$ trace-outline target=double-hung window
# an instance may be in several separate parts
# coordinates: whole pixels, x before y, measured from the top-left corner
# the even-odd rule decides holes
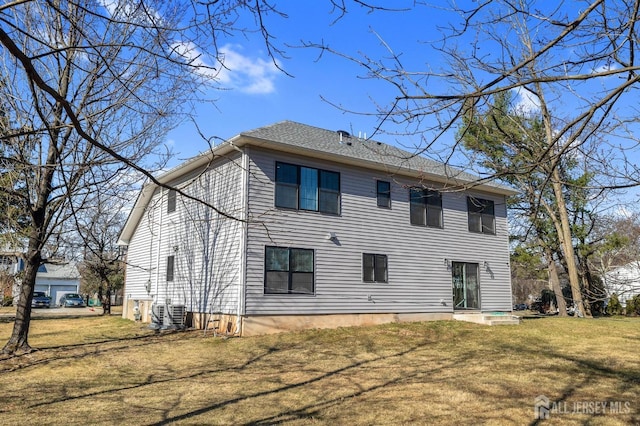
[[[377,183],[377,206],[380,207],[391,208],[391,187],[390,182],[386,181],[382,181],[378,180]]]
[[[264,290],[265,294],[314,294],[314,251],[309,249],[287,248],[268,246],[265,249],[265,277]]]
[[[442,209],[442,196],[440,192],[433,190],[418,188],[410,188],[410,224],[423,226],[443,228]]]
[[[376,254],[371,254],[363,253],[363,282],[379,282],[384,283],[388,282],[388,264],[386,255]]]
[[[468,217],[469,232],[474,232],[490,234],[495,234],[495,215],[494,202],[491,200],[482,199],[473,197],[467,197]]]
[[[287,208],[299,210],[316,211],[334,214],[340,214],[340,173],[278,162],[276,162],[276,179],[275,202],[276,207]]]

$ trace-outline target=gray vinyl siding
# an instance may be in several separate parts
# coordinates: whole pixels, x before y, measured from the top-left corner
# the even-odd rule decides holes
[[[451,272],[444,259],[480,264],[481,310],[511,310],[511,287],[510,282],[505,197],[481,193],[473,194],[479,197],[494,200],[496,216],[496,235],[475,234],[468,231],[466,194],[444,192],[443,197],[444,229],[410,225],[408,187],[419,183],[402,177],[288,154],[275,154],[252,147],[250,151],[249,215],[256,219],[248,225],[246,315],[368,313],[453,312]],[[314,212],[277,209],[274,204],[274,182],[276,161],[340,172],[341,196],[341,214],[337,216]],[[268,245],[315,249],[315,295],[286,295],[264,294],[264,248]],[[365,283],[362,279],[362,253],[384,254],[388,256],[388,283]],[[377,179],[391,181],[391,209],[377,207],[376,196]],[[329,232],[336,233],[337,241],[326,239]]]
[[[129,245],[126,296],[132,298],[152,298],[158,303],[185,304],[188,311],[201,312],[236,313],[238,308],[238,296],[241,286],[241,234],[242,222],[233,218],[243,218],[241,154],[235,154],[231,157],[217,160],[206,171],[200,170],[168,184],[178,187],[186,193],[215,207],[217,211],[201,203],[178,194],[175,212],[167,213],[167,190],[161,189],[156,191]],[[174,255],[174,281],[167,281],[167,259]],[[151,290],[148,294],[143,288],[148,278],[151,283]]]

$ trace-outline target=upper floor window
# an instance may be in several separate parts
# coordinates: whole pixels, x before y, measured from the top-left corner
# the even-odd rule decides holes
[[[336,214],[340,214],[340,173],[277,162],[276,169],[275,206],[279,207]]]
[[[173,188],[168,190],[167,201],[167,213],[170,213],[176,211],[176,192]]]
[[[273,293],[278,294],[314,294],[314,251],[309,249],[287,248],[268,246],[265,249],[265,277],[264,290],[265,294]]]
[[[382,207],[391,208],[391,189],[390,182],[386,181],[382,181],[378,180],[377,183],[377,206]]]
[[[418,188],[410,188],[410,218],[411,224],[433,227],[443,228],[442,209],[442,196],[440,192],[433,190]]]
[[[388,264],[386,255],[376,254],[371,254],[363,253],[363,282],[379,282],[384,283],[388,282]]]
[[[495,217],[494,202],[491,200],[482,199],[473,197],[467,197],[468,217],[469,232],[474,232],[491,234],[495,234]]]

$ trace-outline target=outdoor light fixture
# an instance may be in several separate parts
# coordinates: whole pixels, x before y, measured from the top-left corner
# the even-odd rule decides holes
[[[334,232],[328,232],[327,237],[325,237],[329,240],[333,241],[337,240],[337,234]]]

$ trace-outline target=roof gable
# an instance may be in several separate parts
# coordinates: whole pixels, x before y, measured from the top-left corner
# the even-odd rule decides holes
[[[58,263],[45,263],[40,266],[37,273],[37,278],[64,279],[73,279],[75,280],[81,278],[77,267],[75,263],[66,263],[62,264]]]

